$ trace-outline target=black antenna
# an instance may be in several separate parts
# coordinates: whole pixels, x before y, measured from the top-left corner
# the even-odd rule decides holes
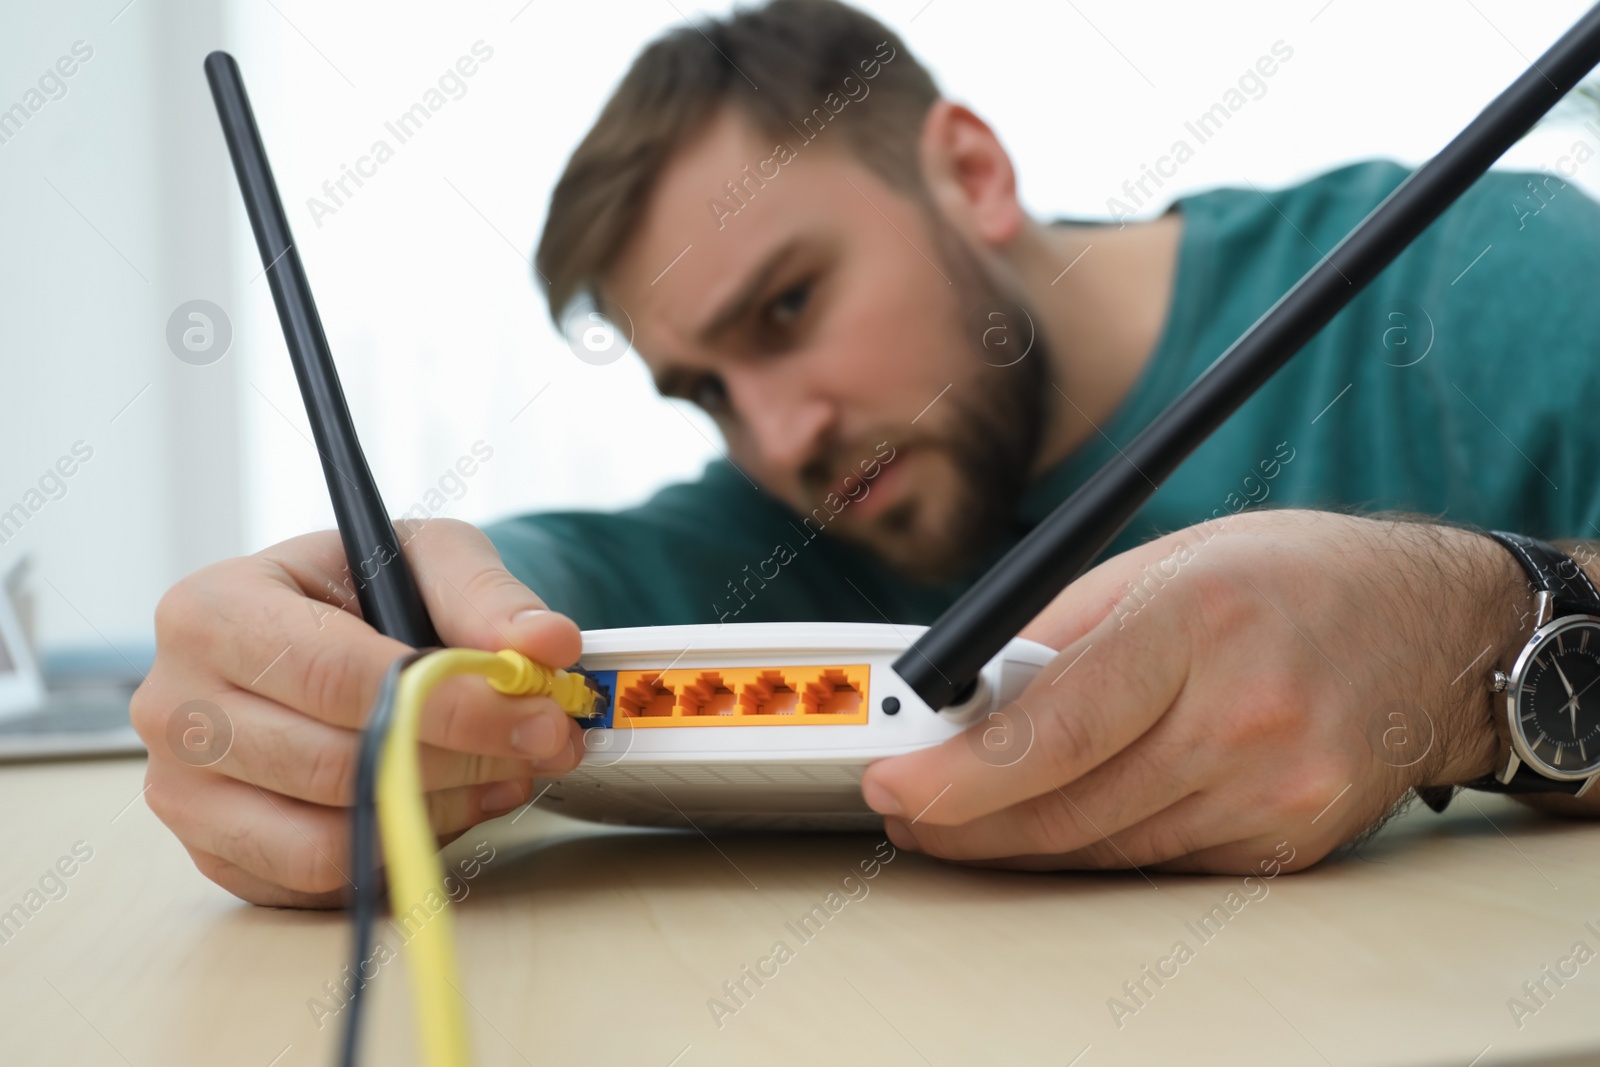
[[[213,51],[203,63],[307,411],[364,619],[380,632],[418,648],[440,644],[357,438],[304,269],[290,230],[236,61],[224,51]]]
[[[1204,441],[1600,62],[1600,4],[1591,9],[1433,158],[1406,179],[1125,448],[1123,456],[1100,469],[976,583],[894,663],[894,669],[928,705],[937,710],[951,704],[990,659],[1103,551],[1168,476]]]

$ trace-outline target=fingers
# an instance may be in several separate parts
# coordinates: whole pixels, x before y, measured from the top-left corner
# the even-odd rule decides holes
[[[533,797],[531,777],[482,785],[431,791],[424,795],[430,823],[436,834],[458,833],[486,820],[506,814],[526,804]]]
[[[286,542],[257,557],[226,561],[188,577],[164,597],[157,613],[158,644],[166,663],[191,663],[243,689],[333,725],[354,728],[364,721],[387,666],[407,649],[401,643],[379,635],[349,610],[341,610],[334,567],[343,554],[336,536],[314,535]],[[545,610],[541,602],[502,568],[491,544],[473,526],[435,519],[413,537],[409,548],[442,639],[450,644],[494,650],[512,647],[546,664],[570,665],[581,651],[581,636],[572,621]],[[509,698],[494,694],[482,681],[447,682],[423,722],[422,738],[444,746],[536,758],[552,730],[533,713],[556,708],[545,698]],[[507,714],[518,721],[505,728]]]
[[[1188,640],[1181,603],[1176,610],[1151,613],[1140,625],[1123,628],[1120,619],[1111,614],[1048,664],[1007,713],[1018,717],[1033,734],[1025,755],[1000,767],[985,758],[982,721],[965,734],[928,749],[873,763],[863,775],[863,795],[874,810],[938,825],[956,825],[1001,810],[1074,782],[1134,742],[1159,720],[1176,699],[1188,674]]]
[[[215,677],[333,725],[358,726],[373,701],[387,665],[407,650],[401,642],[379,635],[354,615],[310,598],[285,568],[263,556],[219,562],[185,579],[164,596],[156,612],[159,681],[190,676]],[[198,695],[184,692],[177,703]]]
[[[425,743],[462,751],[554,762],[570,770],[582,753],[581,728],[549,697],[510,696],[494,692],[484,679],[477,677],[448,678],[429,696],[418,734]]]
[[[356,732],[329,725],[250,694],[239,692],[218,698],[233,728],[232,742],[220,760],[207,766],[211,770],[275,793],[325,806],[347,806],[353,803],[360,737]],[[538,734],[537,749],[527,758],[478,754],[474,747],[508,749],[513,720],[498,721],[498,737],[471,738],[478,745],[420,746],[419,756],[423,789],[434,790],[564,773],[576,764],[568,717],[556,710],[536,713],[553,728]]]
[[[145,797],[152,811],[189,846],[237,866],[250,875],[298,893],[316,895],[339,893],[349,890],[348,810],[318,806],[265,792],[253,786],[217,776],[206,776],[201,780],[180,772],[153,779]]]
[[[1155,865],[1153,869],[1170,873],[1205,873],[1251,875],[1266,878],[1302,870],[1314,864],[1324,854],[1318,851],[1297,848],[1279,832],[1232,841],[1195,851],[1191,854]]]
[[[886,820],[886,834],[897,847],[923,851],[945,858],[962,859],[982,866],[1030,870],[1099,870],[1145,868],[1198,853],[1236,838],[1240,830],[1216,819],[1206,808],[1203,794],[1193,794],[1156,815],[1108,835],[1098,835],[1086,844],[1069,851],[1054,852],[1046,850],[966,856],[948,855],[946,850],[959,849],[975,853],[986,851],[967,835],[968,827],[944,828]]]
[[[331,906],[353,888],[349,873],[349,809],[312,804],[227,778],[187,768],[174,768],[151,774],[146,799],[152,811],[177,834],[208,876],[243,898],[263,903],[280,903],[280,892],[292,899],[314,901],[309,906]],[[520,780],[434,791],[425,796],[434,832],[450,834],[515,809],[529,800],[531,781]]]
[[[356,561],[353,578],[338,534],[330,531],[289,540],[256,556],[215,564],[183,580],[163,597],[156,614],[158,661],[130,704],[131,719],[151,751],[148,801],[209,877],[241,896],[264,903],[331,907],[347,892],[348,805],[353,799],[359,727],[366,719],[385,672],[406,646],[377,633],[361,619],[356,585],[373,561]],[[566,773],[582,758],[581,730],[551,699],[495,694],[481,678],[450,678],[431,694],[419,727],[422,778],[433,829],[449,835],[526,802],[531,779]],[[456,646],[518,650],[543,663],[565,667],[581,653],[581,636],[572,621],[546,610],[542,602],[505,570],[487,537],[464,523],[436,520],[400,530],[403,547],[442,640]],[[166,735],[175,713],[195,699],[217,703],[231,729],[228,747],[215,763],[196,768]]]
[[[1219,874],[1240,873],[1238,869],[1248,851],[1249,841],[1231,841],[1186,855],[1148,865],[1148,870],[1171,874]]]
[[[348,893],[335,890],[324,893],[300,893],[254,876],[238,866],[217,856],[187,845],[186,850],[201,873],[224,889],[243,900],[260,906],[314,909],[333,909],[345,906],[349,899]]]
[[[1169,725],[1163,721],[1139,744],[1126,749],[1064,789],[1056,786],[1039,795],[957,825],[943,825],[925,820],[890,819],[889,827],[902,833],[906,846],[951,860],[980,860],[1023,855],[1061,855],[1089,847],[1176,806],[1192,794],[1197,784],[1165,762],[1171,750],[1158,737]]]
[[[448,645],[493,650],[512,648],[542,663],[562,668],[575,662],[581,653],[581,634],[572,620],[548,610],[536,595],[508,572],[488,537],[468,523],[435,518],[415,527],[405,547],[425,600],[442,640]]]
[[[897,847],[988,867],[1031,870],[1098,870],[1138,868],[1173,873],[1205,873],[1268,876],[1305,867],[1325,851],[1315,842],[1293,843],[1284,839],[1280,823],[1267,805],[1251,806],[1241,815],[1239,796],[1198,790],[1153,815],[1117,830],[1103,825],[1086,843],[1071,849],[1054,849],[1048,839],[1028,839],[1009,849],[989,846],[982,837],[994,828],[980,825],[983,820],[963,827],[940,827],[894,819],[886,820],[886,834]],[[1062,794],[1061,801],[1069,809],[1074,805]]]

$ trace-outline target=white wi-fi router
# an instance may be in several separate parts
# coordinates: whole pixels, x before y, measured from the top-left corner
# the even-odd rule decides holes
[[[650,627],[586,631],[580,668],[601,691],[600,711],[584,724],[585,754],[574,772],[535,784],[543,807],[574,817],[605,823],[731,829],[841,830],[875,829],[882,821],[863,802],[859,782],[870,761],[943,743],[1015,699],[1056,652],[1036,642],[1014,638],[990,661],[962,701],[935,712],[896,674],[891,664],[926,628],[875,624],[763,623]]]

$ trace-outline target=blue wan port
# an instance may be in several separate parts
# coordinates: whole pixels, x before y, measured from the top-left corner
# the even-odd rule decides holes
[[[590,717],[576,720],[582,728],[611,728],[615,701],[617,671],[612,670],[608,671],[593,671],[575,666],[574,671],[588,678],[600,693],[596,713]]]

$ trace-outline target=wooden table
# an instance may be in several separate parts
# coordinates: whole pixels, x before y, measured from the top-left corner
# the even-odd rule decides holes
[[[1418,807],[1349,859],[1261,883],[1226,877],[1036,875],[967,869],[891,851],[878,836],[706,838],[695,833],[618,831],[579,824],[531,807],[470,833],[446,850],[451,863],[493,855],[460,884],[456,930],[478,1064],[878,1064],[1282,1064],[1600,1064],[1600,960],[1573,961],[1577,941],[1600,954],[1600,824],[1546,820],[1503,799],[1472,794],[1441,817]],[[342,980],[349,935],[342,915],[262,909],[242,904],[204,879],[141,800],[143,761],[117,760],[0,769],[0,804],[8,814],[0,909],[39,904],[23,924],[0,927],[0,1064],[330,1065],[336,1058],[340,1003],[324,985]],[[403,947],[372,985],[366,1064],[414,1064]],[[1547,992],[1534,1002],[1522,985],[1543,980]]]

